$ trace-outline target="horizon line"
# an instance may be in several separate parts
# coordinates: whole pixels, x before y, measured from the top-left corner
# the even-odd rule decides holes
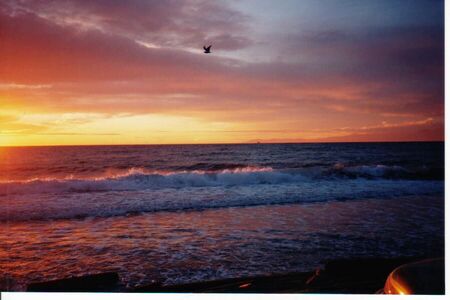
[[[310,141],[288,142],[241,142],[231,143],[233,142],[225,143],[178,143],[180,144],[172,143],[164,143],[160,144],[156,143],[132,144],[67,144],[45,145],[0,145],[0,148],[8,148],[31,147],[76,147],[115,146],[186,146],[219,145],[261,145],[290,144],[333,144],[356,143],[360,144],[365,143],[432,143],[445,142],[445,140],[408,140],[406,141],[324,141],[316,142]]]

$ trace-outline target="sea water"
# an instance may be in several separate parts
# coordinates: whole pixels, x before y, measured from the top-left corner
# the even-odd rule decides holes
[[[444,143],[363,143],[184,145],[19,147],[0,147],[0,288],[19,291],[25,289],[28,283],[110,271],[117,271],[124,285],[130,288],[157,281],[166,284],[182,283],[243,276],[264,275],[313,270],[327,260],[341,258],[415,256],[441,256],[444,251]]]

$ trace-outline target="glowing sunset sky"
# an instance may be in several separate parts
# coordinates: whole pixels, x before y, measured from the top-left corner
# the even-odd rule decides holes
[[[2,1],[0,7],[0,145],[123,144],[283,142],[444,140],[443,1],[370,0],[366,1],[324,0],[296,1],[240,0],[230,1],[177,0],[127,1],[110,0],[90,1],[77,0],[59,1]],[[211,54],[203,54],[202,46],[213,44]]]

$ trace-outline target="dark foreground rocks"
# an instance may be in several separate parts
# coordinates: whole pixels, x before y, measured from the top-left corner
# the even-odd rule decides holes
[[[36,283],[32,283],[27,286],[27,291],[34,292],[115,292],[120,290],[120,281],[119,275],[115,272],[108,272],[106,273],[94,274],[57,280]]]
[[[325,267],[312,272],[292,273],[276,275],[227,279],[176,285],[163,285],[158,282],[126,290],[120,282],[118,273],[105,273],[32,284],[28,285],[28,291],[43,292],[121,292],[144,293],[326,293],[349,294],[373,294],[378,292],[383,288],[389,274],[400,265],[422,259],[422,257],[408,257],[404,258],[367,258],[329,261],[325,263]]]
[[[390,272],[400,265],[421,259],[417,257],[408,257],[406,258],[368,258],[341,260],[334,260],[326,262],[324,268],[311,272],[255,277],[220,280],[179,285],[165,286],[154,284],[136,288],[130,292],[158,292],[179,293],[183,292],[188,293],[327,293],[350,294],[373,294],[380,291],[384,286],[386,280]]]

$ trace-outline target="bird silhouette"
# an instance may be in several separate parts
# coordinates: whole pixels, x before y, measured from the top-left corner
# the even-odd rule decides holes
[[[207,46],[209,47],[204,46],[203,49],[204,49],[204,53],[211,53],[211,51],[210,50],[212,45]]]

